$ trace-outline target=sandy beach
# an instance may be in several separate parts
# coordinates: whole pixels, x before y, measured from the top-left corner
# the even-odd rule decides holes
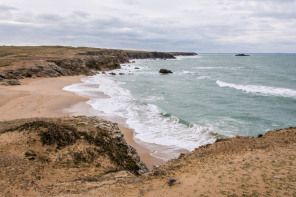
[[[74,115],[92,115],[89,111],[88,105],[85,103],[89,99],[77,95],[74,93],[62,90],[66,86],[76,83],[79,83],[84,76],[62,76],[64,77],[50,78],[43,78],[31,79],[29,78],[21,80],[22,85],[18,86],[0,86],[0,115],[1,113],[0,121],[7,121],[17,119],[42,117],[46,118],[63,117]],[[125,139],[129,145],[133,146],[139,154],[142,161],[146,164],[149,169],[152,169],[154,165],[164,164],[164,161],[150,155],[152,150],[150,150],[138,143],[133,138],[133,130],[120,125],[120,129],[124,134]],[[76,112],[74,113],[68,111],[74,105]],[[157,150],[157,147],[153,148]]]

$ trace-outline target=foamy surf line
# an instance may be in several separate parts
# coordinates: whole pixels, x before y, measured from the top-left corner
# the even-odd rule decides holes
[[[215,137],[211,133],[212,129],[193,124],[189,127],[181,123],[178,118],[173,116],[169,117],[164,116],[163,113],[156,105],[147,103],[149,100],[144,103],[135,99],[130,91],[120,86],[125,83],[117,81],[114,77],[101,74],[100,74],[82,79],[83,83],[70,85],[64,88],[64,90],[74,92],[79,95],[89,98],[88,104],[90,104],[94,110],[98,111],[98,116],[102,115],[101,113],[112,116],[118,116],[126,119],[126,124],[131,128],[135,130],[135,140],[139,140],[143,142],[162,145],[171,147],[175,147],[176,150],[183,149],[191,151],[200,146],[206,144],[215,142]],[[98,93],[103,93],[108,96],[107,98],[97,97]]]
[[[276,96],[285,97],[296,98],[296,90],[289,89],[283,88],[271,87],[267,86],[253,85],[240,85],[231,83],[227,83],[222,81],[217,80],[216,83],[221,87],[228,87],[243,91],[244,92],[251,93],[260,94],[264,96]]]

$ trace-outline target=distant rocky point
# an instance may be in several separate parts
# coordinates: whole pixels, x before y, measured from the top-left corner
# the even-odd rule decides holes
[[[193,52],[170,52],[169,54],[173,55],[174,56],[194,56],[199,55],[197,53]]]
[[[241,54],[237,54],[234,56],[249,56],[251,55]]]
[[[196,53],[178,52],[158,52],[136,51],[126,50],[93,48],[81,47],[46,46],[23,46],[19,47],[13,46],[0,46],[0,85],[21,85],[19,79],[29,78],[46,77],[71,76],[78,75],[93,75],[100,71],[107,71],[121,68],[120,64],[129,62],[129,60],[136,59],[175,59],[175,56],[184,55],[182,56],[196,55]]]

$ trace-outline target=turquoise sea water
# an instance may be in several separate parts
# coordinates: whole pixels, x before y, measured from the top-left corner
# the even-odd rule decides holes
[[[270,130],[296,126],[296,54],[253,54],[247,57],[237,57],[232,54],[201,54],[193,57],[178,57],[174,60],[136,60],[136,63],[122,65],[122,69],[111,72],[126,74],[113,76],[101,74],[83,79],[84,83],[66,87],[65,89],[90,98],[89,103],[99,115],[119,116],[126,118],[126,123],[136,131],[135,138],[146,142],[159,144],[191,150],[201,145],[214,142],[216,138],[215,133],[231,137],[236,135],[249,136],[256,136]],[[158,73],[160,68],[170,69],[174,74],[163,75]],[[110,98],[99,98],[97,92],[103,92]]]

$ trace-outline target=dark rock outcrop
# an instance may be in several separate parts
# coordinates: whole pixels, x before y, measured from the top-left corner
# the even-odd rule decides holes
[[[9,70],[4,70],[0,72],[0,83],[3,85],[20,85],[19,79],[27,78],[48,77],[68,76],[81,75],[94,75],[98,71],[107,71],[121,68],[119,60],[115,57],[109,56],[86,56],[82,57],[63,59],[51,59],[35,65],[30,66],[22,68],[18,68],[13,70],[7,69]]]
[[[174,73],[170,70],[166,69],[161,69],[160,68],[159,73],[166,74]]]
[[[126,54],[129,59],[158,59],[156,58],[161,59],[175,59],[175,57],[169,53],[161,52],[141,52],[133,51],[130,51],[126,52]]]
[[[241,54],[237,54],[234,56],[249,56],[251,55]]]
[[[3,83],[0,83],[2,85],[10,86],[11,85],[21,85],[20,81],[19,81],[16,79],[5,79],[1,82]]]

